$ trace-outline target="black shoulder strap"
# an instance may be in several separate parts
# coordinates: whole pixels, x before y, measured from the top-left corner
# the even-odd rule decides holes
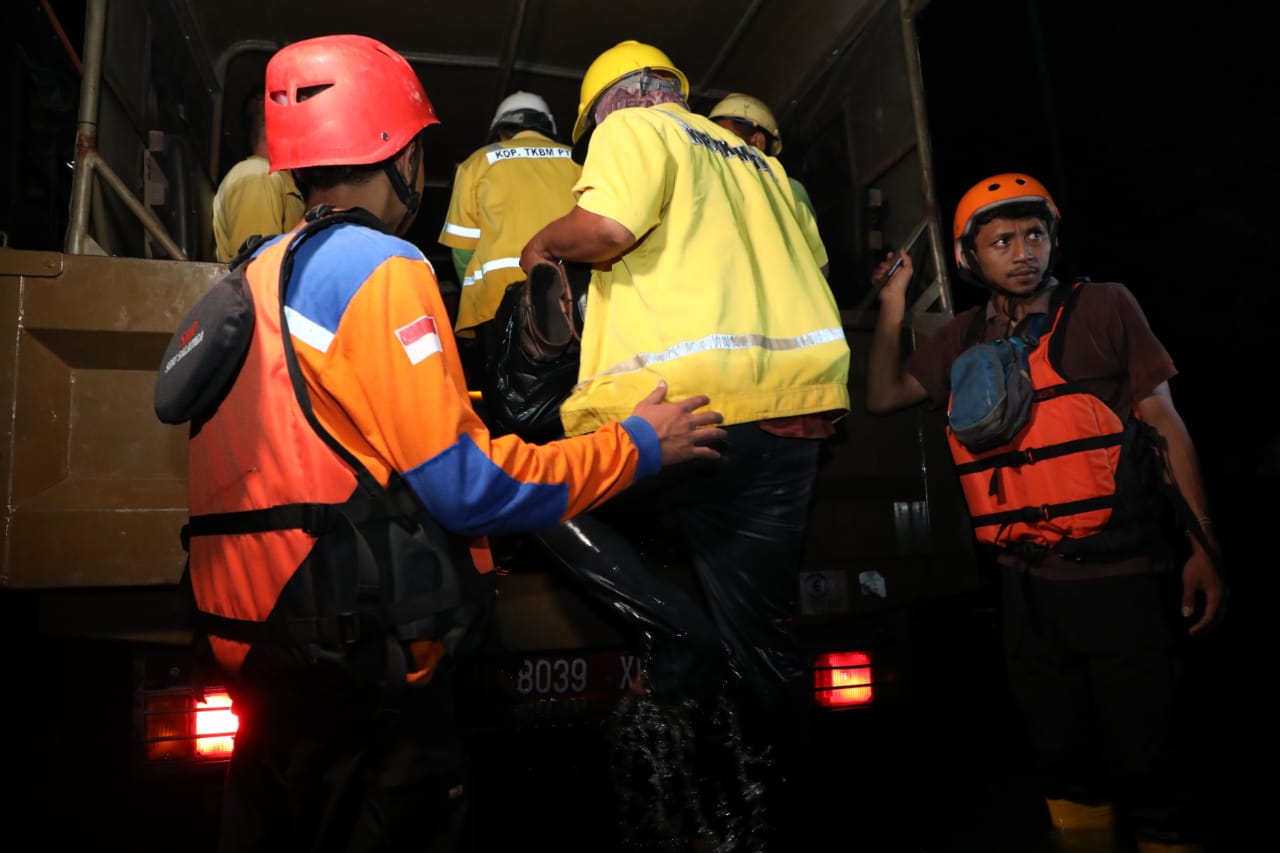
[[[1083,277],[1068,286],[1059,286],[1051,297],[1050,306],[1051,315],[1061,304],[1061,314],[1051,328],[1053,332],[1049,346],[1048,358],[1051,365],[1064,379],[1071,380],[1062,371],[1062,359],[1066,338],[1065,331],[1069,320],[1083,287],[1091,282],[1089,278]]]
[[[1019,334],[1033,347],[1037,344],[1044,331],[1044,327],[1049,318],[1053,317],[1059,305],[1069,298],[1074,299],[1074,294],[1080,284],[1087,282],[1088,278],[1082,278],[1070,287],[1057,286],[1051,294],[1046,315],[1030,315],[1025,328]],[[983,342],[987,302],[977,309],[963,339],[966,347]]]
[[[252,235],[246,239],[234,257],[228,263],[228,269],[232,272],[253,257],[261,246],[278,236],[278,234],[270,235]]]
[[[305,213],[304,220],[307,224],[300,232],[298,236],[302,237],[302,232],[315,223],[324,222],[316,230],[341,222],[354,222],[384,233],[390,233],[389,226],[368,210],[359,207],[337,210],[331,204],[321,204],[313,207]]]
[[[387,225],[362,207],[335,211],[331,205],[318,205],[305,212],[305,226],[300,228],[285,251],[280,267],[278,301],[282,346],[296,398],[308,422],[319,437],[352,468],[366,493],[375,494],[382,489],[364,465],[321,425],[314,412],[293,344],[285,311],[286,296],[295,256],[303,244],[318,232],[341,223],[354,223],[387,233]]]

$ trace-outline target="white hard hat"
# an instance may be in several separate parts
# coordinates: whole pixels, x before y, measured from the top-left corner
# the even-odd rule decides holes
[[[520,114],[526,111],[533,111],[544,115],[549,120],[553,136],[557,132],[555,120],[548,105],[542,97],[531,92],[517,91],[506,97],[498,106],[490,125],[490,132],[505,119],[514,123],[520,124]]]

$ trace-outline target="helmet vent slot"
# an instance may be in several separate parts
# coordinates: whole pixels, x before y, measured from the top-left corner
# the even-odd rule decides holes
[[[297,90],[297,102],[300,103],[304,102],[326,90],[333,87],[331,83],[327,83],[320,85],[301,87]]]

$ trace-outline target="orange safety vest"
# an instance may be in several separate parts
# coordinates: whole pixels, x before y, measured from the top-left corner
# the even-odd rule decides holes
[[[1139,418],[1136,408],[1126,423],[1100,399],[1063,376],[1060,366],[1065,326],[1084,282],[1080,281],[1051,306],[1052,324],[1027,357],[1034,393],[1028,423],[1005,445],[976,454],[968,449],[947,429],[948,441],[979,545],[1032,556],[1050,551],[1071,559],[1146,552],[1156,541],[1163,490],[1163,459],[1158,432]]]
[[[402,687],[412,659],[406,645],[422,640],[442,640],[451,651],[488,607],[487,585],[473,567],[464,539],[448,534],[428,516],[408,486],[396,476],[385,487],[316,421],[284,317],[284,296],[295,250],[314,231],[340,221],[363,220],[360,212],[325,216],[263,249],[243,270],[253,301],[254,327],[248,351],[233,383],[208,419],[194,421],[189,446],[189,522],[183,531],[189,552],[189,576],[197,611],[197,625],[207,632],[213,654],[230,675],[268,684],[285,672],[308,676],[340,672],[346,683]]]

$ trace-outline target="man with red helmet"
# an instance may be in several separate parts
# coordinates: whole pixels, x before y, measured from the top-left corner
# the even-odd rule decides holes
[[[1227,595],[1218,565],[1220,555],[1193,443],[1172,399],[1168,383],[1177,371],[1130,291],[1120,283],[1057,280],[1052,274],[1061,214],[1046,188],[1029,175],[1008,172],[981,180],[960,199],[954,219],[954,254],[960,277],[988,290],[988,302],[958,314],[900,363],[899,349],[912,263],[904,249],[881,263],[876,278],[886,275],[899,254],[903,262],[879,292],[880,310],[868,360],[867,406],[882,414],[926,401],[950,408],[964,389],[953,386],[952,366],[966,349],[982,342],[1022,335],[1032,347],[1025,366],[1036,390],[1028,420],[1005,445],[977,450],[946,427],[978,547],[1000,567],[1006,668],[1036,754],[1049,815],[1062,849],[1111,849],[1115,810],[1122,810],[1142,852],[1199,850],[1191,817],[1193,808],[1174,743],[1179,634],[1201,635],[1220,623]],[[1177,511],[1187,538],[1165,536],[1170,511]]]
[[[242,269],[255,317],[252,337],[237,376],[213,409],[194,421],[189,453],[190,576],[201,634],[229,682],[240,723],[225,794],[220,850],[449,850],[461,811],[463,763],[452,714],[451,676],[455,658],[474,643],[493,595],[481,574],[491,568],[484,536],[549,527],[600,504],[666,464],[719,457],[710,445],[724,437],[704,395],[669,404],[660,384],[625,417],[573,438],[536,447],[513,436],[492,439],[471,405],[434,272],[418,247],[400,238],[416,215],[424,182],[422,135],[438,118],[409,62],[382,43],[355,34],[301,40],[276,52],[266,67],[266,119],[271,168],[294,170],[308,197],[305,224],[258,247]]]

